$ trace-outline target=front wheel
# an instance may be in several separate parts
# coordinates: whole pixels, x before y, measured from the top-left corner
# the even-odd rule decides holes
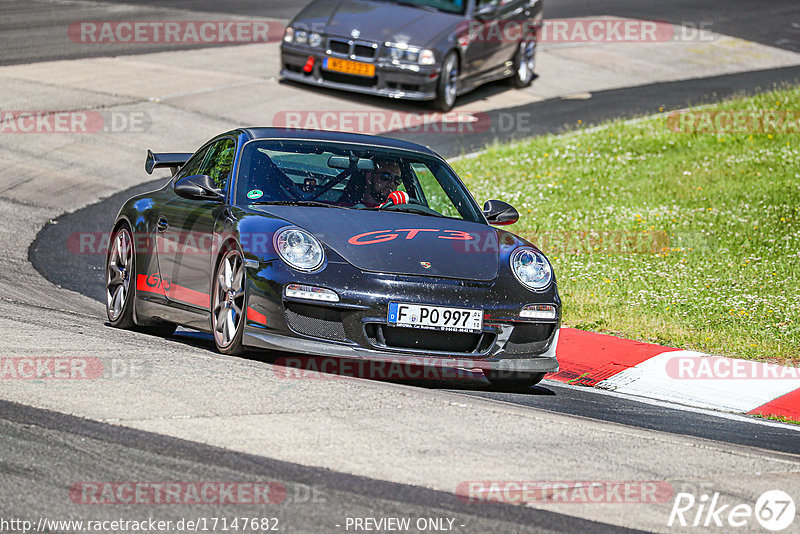
[[[535,76],[535,63],[536,41],[522,41],[519,46],[515,55],[513,63],[514,73],[511,80],[512,84],[515,88],[520,89],[530,86]]]
[[[235,248],[226,252],[222,257],[216,269],[214,278],[211,320],[211,326],[216,346],[219,352],[230,355],[241,354],[244,350],[242,342],[245,322],[246,308],[246,288],[243,255]]]
[[[433,103],[435,109],[445,112],[450,111],[454,105],[457,96],[458,88],[459,66],[459,60],[458,55],[454,52],[450,52],[445,58],[442,64],[442,69],[438,79],[437,86],[436,97]]]
[[[113,327],[133,330],[161,337],[168,337],[175,332],[177,325],[167,322],[150,320],[145,324],[137,324],[135,316],[136,294],[136,253],[130,227],[124,224],[115,232],[110,240],[106,266],[106,306],[109,322]]]
[[[545,373],[532,373],[501,371],[484,371],[485,376],[493,386],[512,389],[525,389],[536,385],[543,380]]]

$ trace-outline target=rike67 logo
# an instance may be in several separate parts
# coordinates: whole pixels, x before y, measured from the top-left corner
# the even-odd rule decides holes
[[[794,522],[796,510],[794,501],[790,495],[780,490],[771,490],[764,493],[757,499],[755,506],[745,503],[732,504],[723,502],[718,491],[711,495],[704,493],[698,497],[691,493],[677,493],[667,525],[669,527],[716,527],[735,528],[748,527],[753,528],[755,519],[763,528],[774,532],[783,531]]]

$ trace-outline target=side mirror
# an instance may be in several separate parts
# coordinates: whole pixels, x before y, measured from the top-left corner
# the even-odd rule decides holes
[[[518,221],[519,217],[519,213],[514,207],[507,203],[499,200],[487,200],[483,208],[483,213],[489,223],[493,225],[509,225]]]
[[[174,188],[176,194],[183,198],[194,200],[205,200],[220,201],[224,199],[224,195],[221,190],[217,189],[216,185],[210,177],[206,175],[193,175],[181,178],[175,183]]]
[[[477,9],[474,13],[474,18],[478,20],[484,21],[491,20],[497,17],[498,9],[498,5],[490,3],[482,6]]]

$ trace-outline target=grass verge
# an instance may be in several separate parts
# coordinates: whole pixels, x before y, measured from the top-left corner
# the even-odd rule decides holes
[[[522,219],[510,229],[530,240],[545,251],[553,264],[564,304],[564,325],[714,354],[795,365],[800,365],[800,134],[774,129],[741,133],[677,133],[675,119],[661,116],[634,122],[615,121],[590,130],[535,138],[522,143],[494,146],[475,158],[458,160],[454,166],[477,199],[503,198],[517,207]],[[739,98],[701,109],[706,113],[735,110],[791,112],[800,109],[800,87],[789,87],[748,98]]]

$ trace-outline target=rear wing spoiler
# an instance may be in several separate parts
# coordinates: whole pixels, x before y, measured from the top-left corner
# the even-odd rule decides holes
[[[163,153],[155,154],[150,150],[148,150],[145,165],[145,169],[148,174],[152,174],[155,169],[164,168],[169,168],[173,175],[190,159],[193,154],[189,153]]]

